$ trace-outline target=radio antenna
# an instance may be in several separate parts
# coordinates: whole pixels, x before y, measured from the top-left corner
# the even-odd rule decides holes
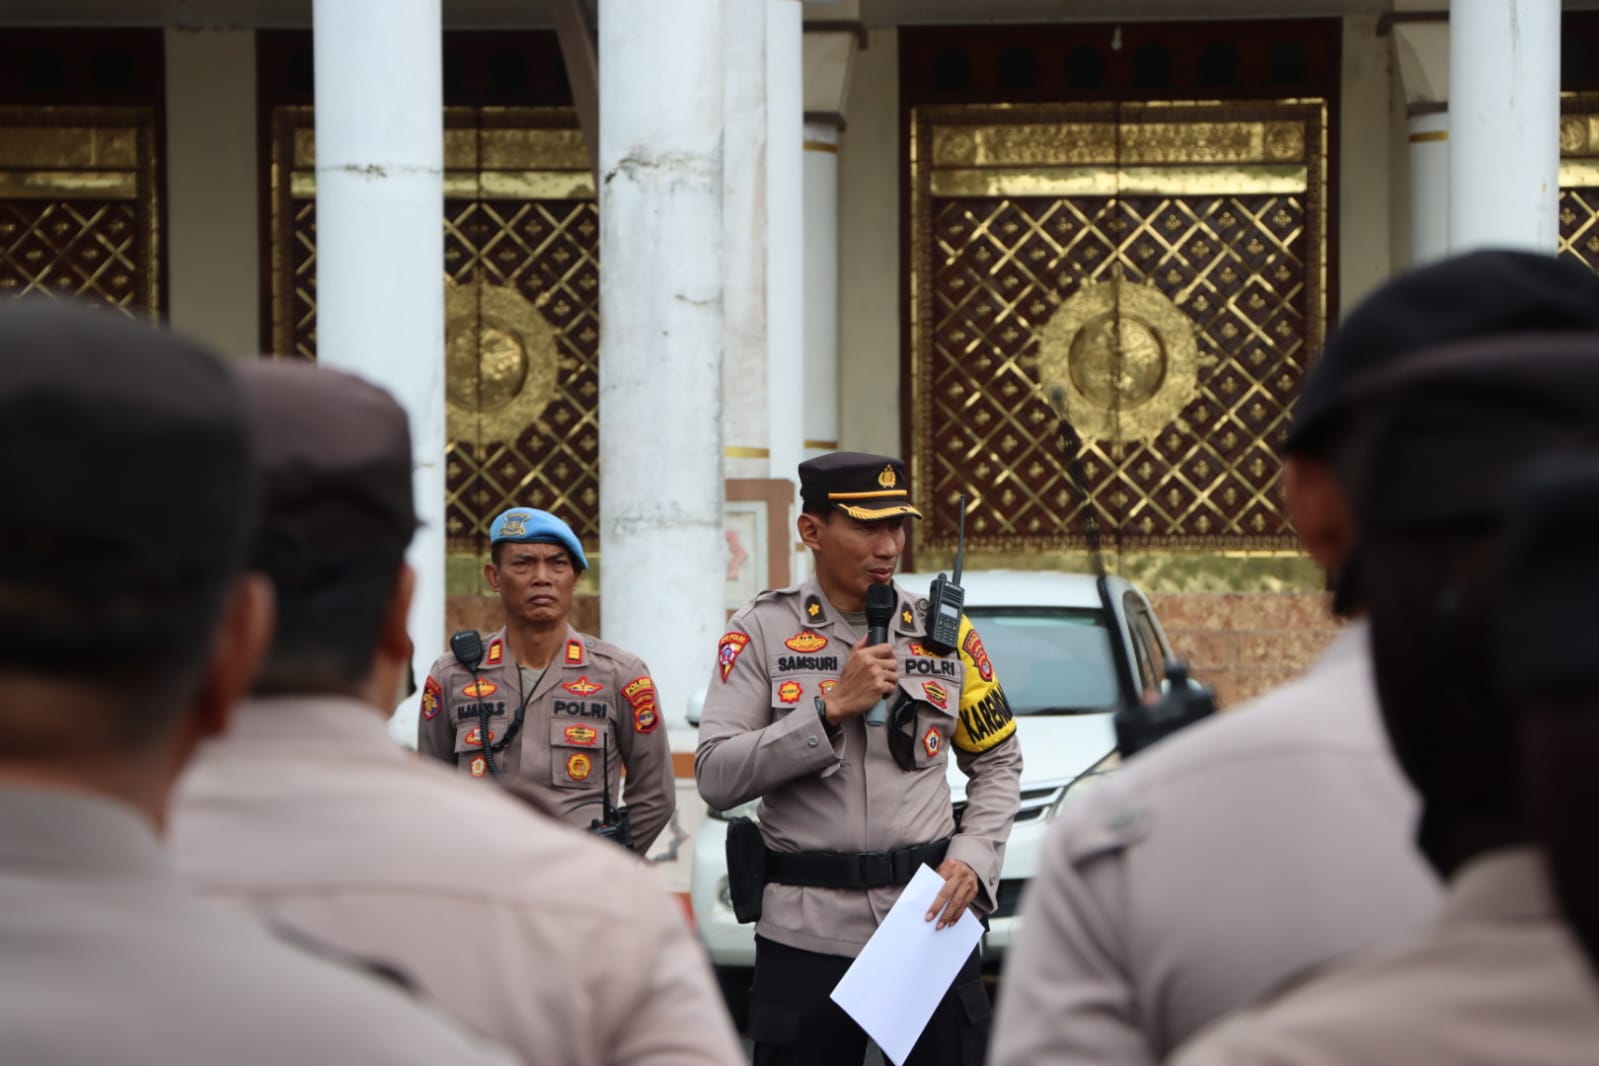
[[[961,580],[963,567],[964,545],[964,529],[967,510],[967,496],[963,493],[959,496],[958,537],[957,552],[954,563],[953,583],[958,586]]]

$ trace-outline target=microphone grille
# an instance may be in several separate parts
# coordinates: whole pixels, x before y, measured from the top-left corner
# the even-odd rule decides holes
[[[897,601],[897,595],[891,583],[874,583],[867,588],[865,603],[865,610],[869,620],[874,619],[886,621],[892,614]]]

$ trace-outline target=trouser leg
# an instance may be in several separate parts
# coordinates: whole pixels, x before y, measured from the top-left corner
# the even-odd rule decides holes
[[[866,1034],[828,997],[853,960],[849,958],[803,951],[757,936],[755,969],[750,1001],[749,1034],[754,1042],[754,1066],[857,1066],[864,1058]]]
[[[905,1066],[983,1066],[986,1056],[992,1010],[987,991],[982,982],[980,955],[975,949],[957,974],[905,1062]]]

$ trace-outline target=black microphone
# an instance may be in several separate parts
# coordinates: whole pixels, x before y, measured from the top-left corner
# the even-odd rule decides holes
[[[872,646],[888,643],[888,626],[897,603],[897,597],[892,583],[873,583],[866,589],[865,610],[868,629],[867,643]],[[866,723],[871,726],[885,725],[887,718],[887,698],[877,703],[865,716]]]

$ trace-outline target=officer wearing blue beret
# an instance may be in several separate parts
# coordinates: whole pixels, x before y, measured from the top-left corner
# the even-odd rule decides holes
[[[475,663],[447,653],[434,663],[423,689],[418,735],[418,751],[456,766],[463,775],[495,780],[537,808],[581,829],[613,825],[623,767],[627,778],[626,813],[632,847],[642,855],[671,818],[675,807],[675,779],[655,685],[644,662],[629,652],[577,630],[568,621],[578,576],[589,566],[579,539],[565,522],[547,511],[518,507],[502,512],[490,526],[491,558],[483,573],[502,600],[506,625],[482,643],[482,659]]]

